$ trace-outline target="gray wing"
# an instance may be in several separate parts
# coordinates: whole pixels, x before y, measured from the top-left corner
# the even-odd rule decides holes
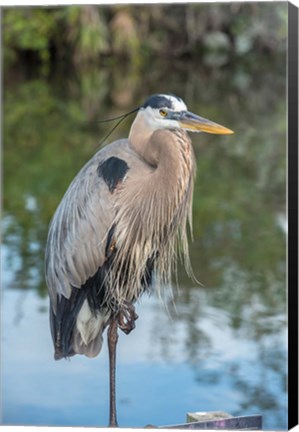
[[[133,157],[126,140],[120,140],[106,147],[97,153],[82,169],[74,179],[69,187],[55,213],[50,225],[45,258],[45,274],[53,310],[56,311],[57,295],[70,298],[73,287],[79,288],[85,283],[87,279],[95,274],[98,268],[102,266],[105,260],[105,249],[108,233],[115,216],[115,206],[116,194],[111,193],[106,181],[98,174],[98,166],[109,157],[116,156],[125,160]]]

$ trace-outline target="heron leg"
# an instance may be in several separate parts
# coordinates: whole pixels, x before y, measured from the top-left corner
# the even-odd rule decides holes
[[[138,318],[138,315],[136,314],[134,305],[130,302],[124,301],[121,307],[117,316],[118,324],[119,328],[126,334],[129,334],[135,327],[135,322]]]
[[[109,423],[109,427],[118,427],[116,411],[116,391],[115,387],[116,365],[116,348],[118,339],[118,335],[117,331],[118,323],[117,316],[113,315],[110,320],[110,323],[108,331],[108,341],[109,361],[110,383],[110,408]]]
[[[135,321],[139,318],[135,311],[135,307],[130,303],[125,301],[119,311],[111,316],[108,331],[108,347],[109,355],[110,389],[110,404],[109,427],[118,427],[116,411],[116,385],[115,387],[116,379],[116,350],[118,339],[118,326],[124,333],[129,334],[135,327]]]

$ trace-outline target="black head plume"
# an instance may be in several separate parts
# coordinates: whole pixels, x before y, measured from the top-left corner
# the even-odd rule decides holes
[[[94,122],[95,123],[106,123],[118,120],[118,121],[109,131],[99,143],[99,147],[101,147],[103,144],[109,137],[114,131],[121,123],[122,121],[132,114],[136,112],[140,109],[139,105],[138,107],[122,115],[107,119]]]

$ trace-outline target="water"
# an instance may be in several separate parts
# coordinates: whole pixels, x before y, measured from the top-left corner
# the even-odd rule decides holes
[[[166,309],[155,296],[143,298],[137,306],[138,319],[136,329],[128,336],[120,335],[117,371],[117,397],[119,422],[123,426],[163,425],[185,422],[186,412],[220,410],[236,415],[263,414],[265,429],[285,429],[287,412],[286,379],[286,295],[285,250],[286,238],[285,199],[285,142],[286,120],[284,57],[210,70],[194,65],[174,63],[171,76],[162,64],[155,68],[161,74],[142,82],[142,76],[128,70],[125,74],[129,83],[124,96],[112,90],[121,80],[114,68],[94,68],[63,75],[58,72],[46,80],[33,71],[28,77],[21,68],[5,75],[4,112],[4,198],[2,265],[2,423],[17,425],[99,426],[108,424],[108,367],[106,343],[100,356],[92,360],[77,356],[68,361],[54,362],[48,319],[48,302],[43,274],[43,257],[48,223],[69,182],[87,159],[96,151],[97,143],[108,129],[85,123],[117,115],[130,109],[151,93],[174,91],[183,97],[192,111],[235,130],[235,136],[218,137],[201,134],[193,137],[198,169],[194,201],[194,241],[191,247],[191,258],[196,276],[203,285],[196,286],[180,269],[179,290],[174,290],[175,308],[170,297]],[[120,126],[111,139],[127,136],[130,120]]]
[[[278,397],[283,387],[283,365],[285,361],[284,350],[276,348],[285,346],[284,316],[273,317],[280,329],[275,336],[264,336],[260,345],[233,331],[230,325],[230,316],[210,305],[202,289],[191,289],[193,301],[200,301],[202,308],[192,323],[193,337],[201,342],[197,345],[190,340],[190,324],[181,319],[171,322],[156,299],[144,299],[137,309],[140,316],[136,330],[129,336],[121,335],[119,344],[117,378],[119,421],[122,426],[142,427],[148,422],[159,425],[183,422],[187,411],[210,411],[222,409],[233,414],[249,414],[264,413],[267,426],[285,424],[285,397]],[[106,344],[99,358],[91,360],[76,356],[69,361],[54,362],[47,318],[48,301],[39,297],[32,291],[12,290],[5,294],[3,308],[4,312],[3,323],[5,329],[3,343],[3,423],[20,425],[79,425],[97,426],[107,424],[108,402],[108,369]],[[183,315],[189,313],[183,308],[178,313]]]

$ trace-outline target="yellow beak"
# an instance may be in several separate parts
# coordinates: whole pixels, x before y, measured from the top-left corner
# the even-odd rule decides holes
[[[233,131],[225,127],[213,122],[209,120],[192,113],[192,112],[187,111],[180,114],[178,121],[182,128],[190,131],[197,132],[204,132],[214,134],[233,134]]]

